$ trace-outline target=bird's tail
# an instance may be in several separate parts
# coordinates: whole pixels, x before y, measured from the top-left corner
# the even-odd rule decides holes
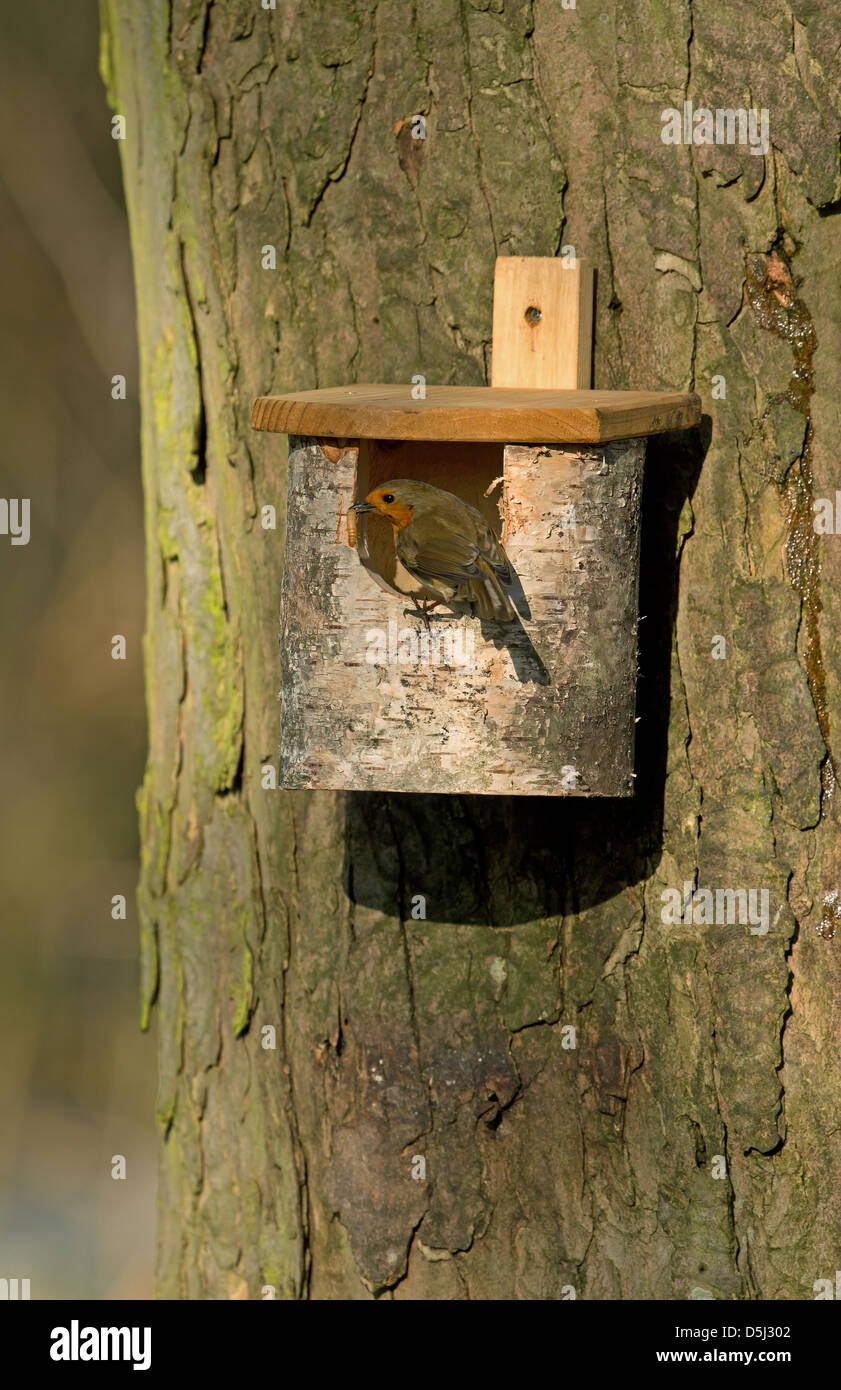
[[[504,622],[517,621],[517,614],[492,567],[480,558],[476,563],[481,572],[481,577],[471,579],[467,585],[468,597],[478,605],[480,617],[484,620],[494,620]]]

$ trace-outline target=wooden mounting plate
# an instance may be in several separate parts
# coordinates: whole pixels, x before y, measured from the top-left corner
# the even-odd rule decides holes
[[[514,443],[599,443],[694,427],[701,419],[701,398],[691,393],[428,386],[425,399],[413,399],[411,385],[362,384],[256,398],[252,403],[251,422],[253,429],[310,437],[320,437]]]

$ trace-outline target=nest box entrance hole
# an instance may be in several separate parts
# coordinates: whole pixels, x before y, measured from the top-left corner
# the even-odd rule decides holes
[[[504,445],[496,443],[361,439],[359,443],[353,501],[362,501],[370,491],[385,482],[401,478],[424,482],[455,495],[478,510],[504,544],[502,505],[503,491]],[[364,530],[358,525],[358,541],[364,535],[367,546],[367,567],[372,575],[381,579],[388,588],[409,596],[421,595],[425,591],[400,566],[395,554],[392,527],[384,518],[372,514],[364,518]]]

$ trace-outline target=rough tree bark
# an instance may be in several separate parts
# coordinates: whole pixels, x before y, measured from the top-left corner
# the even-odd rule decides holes
[[[647,0],[566,10],[551,0],[429,0],[424,4],[278,0],[104,0],[103,68],[113,106],[128,119],[122,153],[137,277],[148,547],[148,769],[141,795],[143,1011],[159,1010],[161,1155],[159,1290],[164,1297],[258,1297],[271,1284],[282,1298],[562,1298],[773,1298],[806,1299],[838,1266],[839,1186],[839,810],[833,763],[841,746],[841,538],[812,531],[812,500],[835,497],[841,348],[837,44],[831,10],[812,0]],[[688,443],[668,435],[650,443],[644,495],[637,798],[627,803],[264,790],[261,767],[278,759],[278,609],[285,486],[280,440],[248,430],[252,395],[359,380],[486,382],[494,254],[552,254],[565,243],[597,262],[595,385],[700,391],[712,423]],[[660,112],[697,106],[768,108],[772,148],[760,158],[743,146],[663,144]],[[770,930],[661,922],[662,891],[684,886],[769,889]],[[264,505],[278,507],[278,530],[260,526]],[[414,114],[426,115],[426,140],[411,138]],[[413,920],[409,903],[422,893],[428,919]]]

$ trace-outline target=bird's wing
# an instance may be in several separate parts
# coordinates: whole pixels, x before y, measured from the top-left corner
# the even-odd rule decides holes
[[[494,570],[503,583],[510,584],[513,579],[513,574],[509,560],[501,543],[488,527],[480,542],[480,549],[481,553]]]
[[[440,532],[419,541],[406,536],[407,528],[398,534],[395,545],[398,557],[409,572],[423,583],[438,586],[443,581],[454,586],[461,595],[478,604],[481,618],[516,622],[517,615],[500,583],[502,575],[510,582],[511,571],[501,546],[499,550],[502,559],[496,563],[485,555],[485,547],[457,533]]]
[[[490,565],[503,583],[510,584],[513,578],[513,574],[510,564],[501,543],[481,513],[469,504],[462,503],[459,511],[447,517],[445,524],[447,530],[456,534],[462,533],[474,537],[478,552]]]
[[[440,576],[462,579],[475,576],[477,560],[481,557],[489,564],[503,583],[510,584],[513,579],[513,571],[502,544],[477,511],[475,518],[478,525],[465,528],[473,533],[473,539],[469,538],[458,524],[458,518],[441,518],[432,537],[422,534],[418,539],[416,527],[398,533],[397,550],[401,558],[419,568]]]
[[[441,532],[418,541],[405,536],[404,532],[399,532],[395,546],[398,557],[404,565],[419,577],[450,580],[456,584],[475,578],[480,572],[477,563],[480,553],[478,545],[461,535],[451,532]]]

